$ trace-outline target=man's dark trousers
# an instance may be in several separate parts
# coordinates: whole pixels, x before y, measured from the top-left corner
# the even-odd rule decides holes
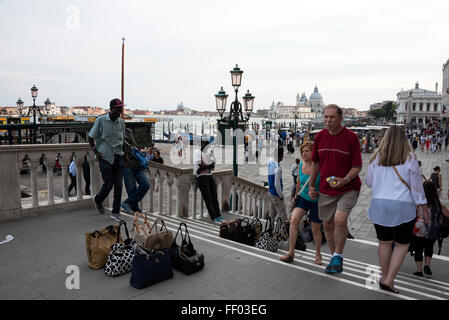
[[[202,176],[199,176],[197,179],[198,186],[202,195],[210,216],[213,221],[216,218],[221,216],[218,202],[217,197],[217,188],[214,180],[211,175],[206,175]]]
[[[114,189],[114,193],[113,208],[112,213],[116,214],[120,214],[120,207],[122,191],[122,173],[123,157],[115,154],[114,164],[112,165],[105,160],[99,160],[99,166],[104,184],[98,194],[96,195],[95,200],[98,204],[102,204],[102,203],[109,194],[113,187]]]

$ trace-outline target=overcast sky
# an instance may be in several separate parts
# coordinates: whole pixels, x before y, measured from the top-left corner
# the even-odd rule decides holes
[[[288,105],[295,105],[296,93],[310,95],[316,84],[326,104],[335,103],[341,106],[367,110],[370,104],[384,100],[396,100],[396,94],[402,89],[411,89],[417,80],[422,88],[434,90],[437,81],[441,92],[442,66],[449,58],[449,0],[421,1],[409,0],[327,1],[203,0],[179,1],[59,0],[0,0],[0,106],[15,106],[15,101],[21,96],[26,105],[31,104],[30,89],[34,84],[39,88],[38,104],[42,104],[47,97],[58,105],[92,105],[107,107],[110,99],[121,96],[121,38],[126,37],[125,72],[125,102],[131,109],[147,109],[174,108],[180,102],[199,110],[215,110],[214,96],[222,86],[233,98],[230,71],[237,63],[244,70],[240,98],[248,88],[255,97],[255,109],[268,108],[273,101],[281,101]]]

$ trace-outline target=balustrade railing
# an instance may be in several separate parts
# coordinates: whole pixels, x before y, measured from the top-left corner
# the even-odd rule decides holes
[[[94,160],[89,144],[57,144],[55,145],[24,145],[0,146],[0,221],[56,211],[93,208],[91,195],[96,194],[103,184],[99,168],[98,162]],[[151,162],[147,172],[150,183],[150,189],[140,204],[141,208],[152,213],[195,219],[204,217],[206,210],[203,199],[196,185],[192,168],[186,169]],[[230,212],[244,216],[265,217],[268,210],[267,188],[258,185],[249,181],[233,176],[232,170],[214,171],[212,176],[216,182],[220,208],[222,212]],[[68,169],[72,155],[76,166],[76,196],[70,196],[68,191],[69,179]],[[83,171],[83,163],[85,156],[89,164],[90,188],[92,194],[85,194]],[[112,193],[103,204],[105,208],[111,208]],[[39,172],[43,165],[47,166],[46,181]],[[30,186],[30,198],[22,197],[22,193],[27,190],[25,184]],[[55,158],[59,158],[60,170],[54,173]],[[127,197],[125,186],[123,186],[123,200]],[[21,171],[28,171],[27,175],[21,175]],[[230,204],[231,200],[232,194],[232,209]]]

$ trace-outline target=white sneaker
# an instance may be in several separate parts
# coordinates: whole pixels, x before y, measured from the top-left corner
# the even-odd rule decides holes
[[[120,214],[112,214],[110,217],[114,220],[118,222],[121,222],[123,219]]]

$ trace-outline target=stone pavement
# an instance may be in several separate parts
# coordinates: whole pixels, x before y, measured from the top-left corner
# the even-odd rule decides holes
[[[0,235],[10,234],[16,237],[13,241],[0,246],[0,299],[31,299],[35,300],[68,299],[94,300],[99,299],[116,299],[157,300],[161,299],[218,300],[272,300],[333,299],[341,300],[378,299],[392,300],[401,299],[449,299],[449,276],[447,272],[449,260],[434,259],[432,263],[433,279],[417,278],[412,275],[414,263],[408,256],[396,281],[396,286],[401,292],[400,296],[380,291],[376,282],[377,266],[377,247],[349,239],[345,250],[344,273],[332,276],[325,274],[324,269],[329,260],[328,249],[323,245],[323,266],[314,265],[314,248],[310,243],[306,252],[297,251],[294,262],[290,264],[282,263],[278,258],[286,252],[281,250],[274,254],[219,238],[218,226],[199,220],[183,220],[172,217],[163,217],[169,230],[175,232],[180,221],[187,222],[195,248],[205,255],[205,268],[198,273],[188,276],[176,271],[173,278],[140,290],[132,288],[129,283],[130,274],[115,278],[106,277],[103,270],[92,270],[88,268],[84,234],[114,223],[107,215],[101,215],[93,210],[71,211],[26,218],[19,220],[0,223]],[[66,272],[68,266],[76,266],[79,270],[80,288],[72,290],[67,289],[66,282],[73,272]],[[131,225],[131,217],[125,215],[126,222]],[[151,215],[150,221],[154,221],[156,215]],[[227,214],[226,219],[232,218]]]

